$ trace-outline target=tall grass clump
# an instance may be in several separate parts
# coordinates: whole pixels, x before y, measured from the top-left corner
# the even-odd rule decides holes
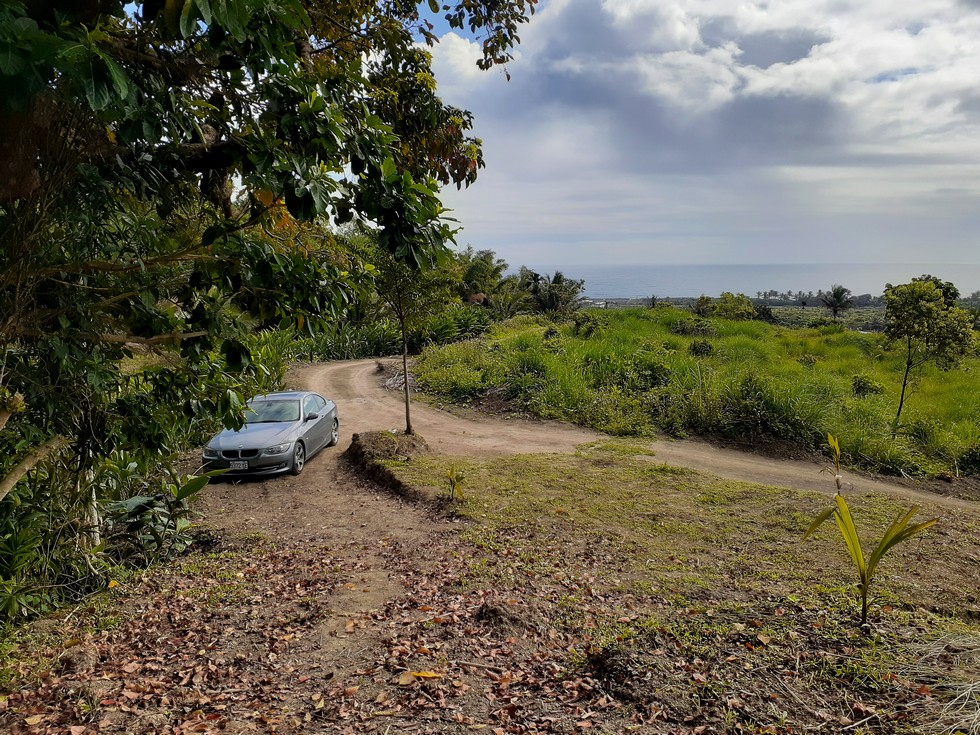
[[[504,370],[482,343],[473,340],[451,344],[443,347],[431,347],[425,350],[417,361],[416,371],[418,375],[419,387],[426,391],[446,397],[453,400],[466,402],[500,388],[506,383]]]

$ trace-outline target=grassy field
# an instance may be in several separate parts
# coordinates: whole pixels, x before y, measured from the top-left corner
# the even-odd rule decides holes
[[[974,356],[949,373],[927,365],[916,375],[897,436],[891,434],[904,364],[900,351],[889,349],[882,335],[845,330],[838,325],[793,329],[752,321],[703,320],[677,308],[667,308],[585,312],[576,323],[553,324],[543,319],[522,317],[495,327],[486,338],[427,350],[416,363],[419,383],[427,392],[459,402],[482,401],[551,418],[573,421],[615,435],[645,435],[659,430],[677,434],[713,435],[746,442],[782,442],[812,450],[823,445],[829,432],[839,436],[847,461],[876,471],[936,476],[980,473],[980,391],[976,390],[980,361]]]
[[[471,549],[460,556],[463,590],[494,590],[521,636],[522,654],[528,661],[560,659],[556,679],[592,682],[583,708],[600,711],[604,700],[618,703],[592,720],[597,731],[775,733],[822,732],[978,732],[978,701],[967,694],[967,707],[956,713],[949,702],[969,689],[978,672],[977,588],[980,583],[980,515],[928,506],[920,518],[940,516],[939,525],[885,557],[875,591],[871,630],[858,630],[854,572],[836,528],[828,524],[804,545],[800,541],[811,519],[830,502],[828,497],[727,481],[664,465],[647,451],[622,439],[581,447],[576,455],[531,455],[489,460],[430,456],[389,464],[399,478],[434,495],[446,495],[448,469],[464,477],[463,500],[453,508],[467,522],[461,534]],[[903,506],[885,497],[855,493],[848,498],[867,548]],[[534,633],[543,619],[549,632]]]

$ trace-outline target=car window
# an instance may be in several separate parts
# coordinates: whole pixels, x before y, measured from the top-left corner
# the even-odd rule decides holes
[[[326,405],[326,401],[322,397],[318,395],[312,396],[315,406],[315,410],[318,412],[322,410]]]
[[[298,421],[300,405],[299,400],[269,400],[250,403],[246,412],[246,423],[265,423]]]
[[[304,415],[308,415],[312,413],[319,413],[314,400],[315,397],[311,395],[312,396],[307,396],[304,400]]]

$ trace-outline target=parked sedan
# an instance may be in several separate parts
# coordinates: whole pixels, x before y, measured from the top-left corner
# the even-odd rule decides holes
[[[213,438],[203,450],[203,462],[207,469],[228,469],[226,476],[246,475],[270,475],[288,472],[298,476],[308,460],[324,447],[336,445],[339,437],[339,424],[336,405],[315,392],[292,391],[266,394],[253,398],[247,405],[245,426],[238,430],[224,430]]]

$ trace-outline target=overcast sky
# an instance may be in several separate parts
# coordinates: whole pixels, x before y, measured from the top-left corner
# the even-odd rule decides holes
[[[444,200],[465,228],[458,241],[493,250],[513,264],[669,263],[980,263],[980,0],[861,0],[782,0],[778,2],[717,0],[543,0],[522,38],[508,83],[502,71],[480,72],[474,65],[478,50],[472,40],[447,32],[434,50],[434,65],[443,101],[473,110],[488,166],[468,191],[446,190]]]

